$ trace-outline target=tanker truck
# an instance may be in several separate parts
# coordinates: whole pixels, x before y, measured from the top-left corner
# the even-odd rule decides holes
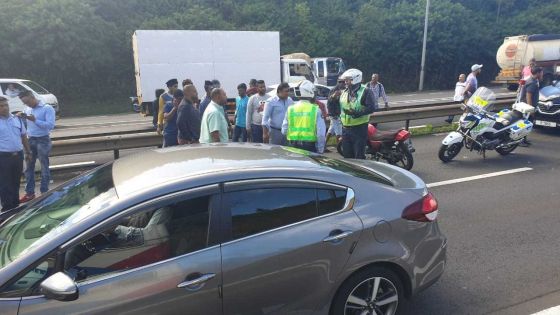
[[[537,34],[535,35],[524,35],[505,37],[503,44],[499,48],[496,55],[497,64],[502,69],[493,83],[505,84],[511,90],[516,90],[521,76],[521,72],[524,66],[528,65],[532,58],[536,59],[537,66],[543,67],[544,73],[543,86],[550,85],[553,80],[558,80],[560,76],[560,34]]]

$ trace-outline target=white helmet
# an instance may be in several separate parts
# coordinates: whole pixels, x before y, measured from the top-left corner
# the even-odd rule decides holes
[[[302,98],[313,98],[315,95],[315,85],[311,82],[307,80],[302,80],[295,89],[295,95]]]
[[[346,80],[344,79],[350,78],[352,79],[352,83],[353,85],[362,83],[362,73],[360,70],[356,69],[348,69],[338,78],[341,80]]]

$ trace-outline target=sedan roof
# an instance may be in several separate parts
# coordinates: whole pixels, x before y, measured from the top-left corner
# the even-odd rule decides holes
[[[205,174],[220,172],[259,168],[264,169],[276,168],[321,169],[321,165],[308,157],[309,153],[305,151],[286,147],[249,143],[227,144],[193,145],[151,150],[116,160],[113,165],[113,180],[118,194],[122,196],[174,181]]]

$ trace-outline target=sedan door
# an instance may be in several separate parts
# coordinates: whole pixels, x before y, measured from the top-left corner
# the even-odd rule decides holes
[[[64,252],[64,272],[75,280],[80,290],[77,300],[64,302],[47,299],[43,296],[23,297],[18,314],[206,314],[223,314],[220,294],[221,276],[221,262],[220,247],[213,234],[218,229],[214,224],[215,207],[219,202],[218,185],[175,196],[157,202],[133,212],[130,216],[116,218],[112,223],[95,228],[105,232],[75,243]],[[110,232],[105,231],[108,226]]]
[[[315,182],[287,180],[284,184],[277,181],[259,180],[226,184],[223,196],[224,213],[228,213],[228,218],[224,220],[231,226],[230,242],[222,244],[222,251],[224,314],[303,314],[321,309],[330,303],[329,298],[334,289],[333,285],[346,264],[359,238],[362,228],[362,222],[352,209],[353,201],[353,191],[344,187],[313,183]]]

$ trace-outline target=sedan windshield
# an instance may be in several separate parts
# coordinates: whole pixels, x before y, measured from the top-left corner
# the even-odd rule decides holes
[[[34,91],[38,94],[43,95],[51,94],[50,93],[50,92],[40,85],[32,81],[24,81],[23,83],[25,84]]]
[[[87,174],[81,176],[50,192],[47,196],[16,214],[0,225],[0,269],[30,250],[44,243],[90,215],[106,207],[118,198],[112,181],[112,165],[107,165]]]

